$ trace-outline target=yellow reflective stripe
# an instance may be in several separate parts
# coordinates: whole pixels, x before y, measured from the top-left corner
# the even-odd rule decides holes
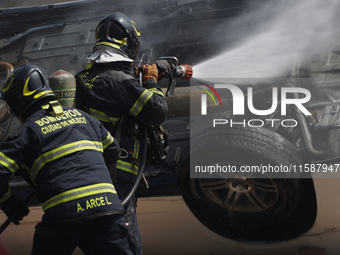
[[[147,90],[154,92],[152,93],[154,93],[158,94],[164,97],[164,96],[163,92],[158,90],[159,89],[153,88]]]
[[[136,175],[138,174],[138,167],[135,165],[124,161],[118,160],[116,165],[116,169],[119,169],[133,174]]]
[[[131,24],[138,36],[140,37],[140,32],[137,31],[136,27],[132,24]]]
[[[12,194],[10,186],[9,185],[8,190],[4,196],[0,199],[0,203],[2,203],[8,199],[11,195]]]
[[[46,94],[51,93],[53,94],[53,91],[51,90],[45,90],[47,91],[43,91],[35,95],[34,96],[35,100],[36,99]]]
[[[127,43],[127,38],[121,39],[123,40],[117,40],[119,39],[112,38],[114,41],[123,45],[126,45]]]
[[[110,134],[108,131],[108,135],[106,139],[102,141],[103,146],[103,150],[104,149],[108,146],[113,143],[114,139]]]
[[[138,158],[139,152],[139,144],[140,146],[139,140],[135,137],[134,149],[132,157],[136,159]]]
[[[148,90],[145,90],[136,101],[132,107],[129,112],[129,114],[135,117],[137,116],[144,106],[152,96],[153,94],[154,93]]]
[[[89,69],[93,66],[95,62],[93,62],[88,64],[87,64],[85,68],[85,70]],[[89,73],[87,72],[81,74],[82,76],[81,75],[82,78],[87,77],[85,76]]]
[[[42,105],[41,108],[45,110],[48,110],[49,108],[49,104],[45,104],[47,105]]]
[[[30,175],[32,180],[34,180],[37,174],[40,170],[45,164],[62,157],[78,151],[87,150],[96,150],[102,152],[103,152],[103,146],[101,142],[85,140],[81,140],[73,143],[67,144],[65,145],[52,150],[41,155],[35,160],[33,165],[32,167],[32,171]]]
[[[164,94],[162,92],[158,91],[153,91],[153,93],[158,94],[164,97]]]
[[[5,155],[4,153],[0,152],[0,164],[4,165],[5,167],[13,173],[15,173],[18,169],[19,171],[19,165],[13,160]]]
[[[119,49],[122,47],[118,45],[113,43],[105,42],[100,42],[95,44],[97,45],[95,46],[100,45],[106,45]]]
[[[77,188],[63,192],[51,198],[45,202],[43,203],[42,207],[44,211],[52,207],[60,204],[63,203],[77,199],[89,196],[102,193],[110,193],[117,194],[117,193],[113,185],[109,183],[101,183],[99,184],[90,185],[78,188]]]
[[[1,89],[4,91],[2,92],[6,92],[10,87],[10,86],[12,83],[14,79],[14,77],[13,77],[6,87]],[[9,77],[6,79],[8,79],[12,76],[14,76],[14,75],[12,72]]]
[[[31,92],[28,88],[28,84],[30,77],[28,77],[25,83],[23,90],[23,95],[25,96],[29,96],[36,92],[38,90],[36,89],[32,91]]]
[[[89,107],[90,115],[94,117],[100,121],[105,122],[109,122],[113,124],[111,125],[115,125],[119,119],[120,118],[116,118],[110,117],[105,113],[92,108],[90,108]]]

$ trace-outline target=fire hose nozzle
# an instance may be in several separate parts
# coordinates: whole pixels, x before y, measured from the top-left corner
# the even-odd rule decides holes
[[[188,80],[192,77],[193,73],[193,70],[191,66],[186,64],[182,65],[180,65],[176,67],[176,76],[181,79],[184,80]]]

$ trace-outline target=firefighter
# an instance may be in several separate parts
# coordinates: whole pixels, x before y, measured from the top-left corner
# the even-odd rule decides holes
[[[116,167],[116,181],[115,185],[120,199],[124,199],[129,193],[135,181],[139,168],[141,152],[140,148],[142,137],[141,126],[146,125],[161,125],[167,117],[167,105],[161,89],[157,87],[158,69],[157,64],[144,65],[139,68],[143,75],[143,88],[134,75],[134,71],[131,72],[131,67],[139,51],[141,43],[141,34],[134,21],[122,13],[114,13],[106,16],[99,23],[96,29],[96,43],[93,49],[94,53],[89,57],[90,63],[80,72],[76,76],[77,82],[76,107],[84,110],[102,122],[105,127],[120,141],[121,152]],[[136,197],[134,193],[125,208],[126,213],[124,217],[129,223],[129,231],[133,237],[129,242],[134,254],[142,254],[142,245],[136,217]]]
[[[125,219],[122,217],[124,210],[111,181],[108,166],[114,165],[118,157],[118,143],[103,126],[100,122],[82,111],[68,107],[61,107],[49,86],[47,78],[42,69],[33,65],[20,65],[5,80],[1,94],[22,125],[0,144],[0,206],[7,216],[12,218],[13,223],[18,224],[20,220],[29,213],[28,207],[12,193],[8,182],[12,174],[21,171],[24,178],[36,187],[37,199],[41,202],[44,213],[41,222],[37,224],[34,236],[32,254],[71,254],[78,245],[85,254],[132,254],[127,243],[127,231]]]

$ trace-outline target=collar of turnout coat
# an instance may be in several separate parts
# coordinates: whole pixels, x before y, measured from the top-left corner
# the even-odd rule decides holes
[[[117,50],[109,46],[103,45],[99,45],[94,48],[95,52],[87,58],[92,61],[98,63],[105,63],[122,61],[129,62],[135,61],[131,59],[126,55],[124,53]]]

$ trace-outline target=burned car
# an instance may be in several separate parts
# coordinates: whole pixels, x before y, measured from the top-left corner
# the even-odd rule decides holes
[[[247,98],[251,97],[257,109],[266,110],[276,106],[270,113],[259,117],[247,110],[241,117],[232,112],[236,107],[230,91],[222,92],[220,104],[208,101],[208,112],[213,112],[218,120],[249,123],[235,128],[225,125],[219,125],[215,128],[198,125],[194,118],[199,112],[203,91],[193,89],[201,83],[178,80],[173,96],[167,97],[169,109],[168,117],[163,126],[167,130],[169,150],[166,158],[160,161],[147,163],[144,172],[148,183],[140,182],[137,194],[142,198],[165,196],[182,196],[187,206],[200,222],[221,237],[243,243],[261,244],[295,240],[307,233],[311,235],[317,231],[312,229],[317,221],[319,179],[315,176],[316,170],[300,171],[299,167],[324,166],[328,169],[339,164],[339,102],[338,97],[339,45],[333,41],[318,52],[313,49],[297,50],[300,55],[289,62],[282,73],[267,78],[241,77],[227,82],[237,85]],[[215,0],[205,1],[191,0],[133,1],[85,0],[77,2],[0,10],[0,53],[2,82],[11,69],[21,64],[28,63],[41,66],[52,79],[64,79],[57,93],[58,99],[72,102],[75,90],[72,80],[74,74],[83,69],[88,62],[87,56],[91,54],[95,38],[95,28],[99,20],[107,14],[120,11],[134,18],[143,33],[143,44],[136,63],[150,63],[162,57],[175,56],[181,64],[189,64],[199,69],[202,62],[213,57],[218,59],[221,51],[229,48],[233,50],[248,32],[260,33],[255,24],[274,19],[278,13],[274,11],[264,18],[252,14],[254,10],[264,8],[269,1],[219,1]],[[190,171],[191,159],[215,150],[216,140],[223,141],[218,150],[225,160],[216,162],[213,157],[207,161],[209,165],[216,164],[237,166],[262,164],[281,165],[292,165],[298,168],[293,176],[274,176],[263,175],[260,179],[237,175],[223,178],[192,178]],[[310,114],[305,116],[299,107],[290,104],[283,115],[279,106],[282,102],[273,98],[273,88],[304,88],[311,92],[311,99],[302,105]],[[8,110],[3,108],[1,139],[6,137],[17,123]],[[13,177],[12,189],[24,196],[30,188],[18,177]],[[286,99],[301,99],[301,93],[293,92]],[[160,83],[165,93],[169,86],[169,80]],[[218,69],[233,58],[224,57]],[[245,14],[249,15],[240,23],[237,18]],[[30,200],[30,206],[39,205],[36,200]],[[247,87],[253,87],[252,95],[247,91]],[[339,178],[336,174],[326,178]],[[296,250],[290,249],[291,254],[296,254]],[[333,227],[339,226],[337,221]],[[298,240],[294,245],[299,246]],[[209,74],[216,74],[214,70]]]

